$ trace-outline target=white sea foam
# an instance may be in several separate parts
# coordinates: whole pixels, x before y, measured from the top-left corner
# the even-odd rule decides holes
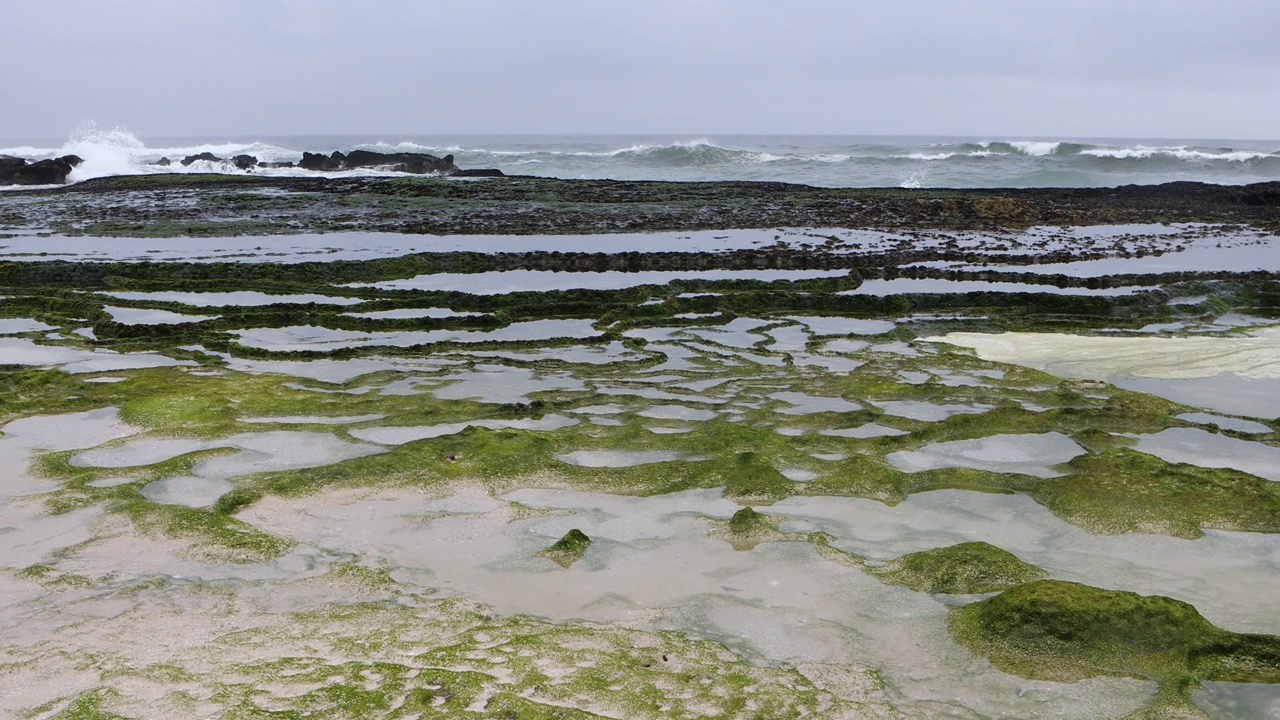
[[[1026,155],[1038,157],[1050,155],[1056,153],[1059,149],[1062,143],[1054,141],[1014,141],[1009,144],[1020,152]]]
[[[1146,159],[1161,156],[1187,161],[1221,161],[1242,163],[1267,158],[1280,159],[1280,154],[1259,151],[1225,149],[1215,152],[1183,146],[1159,146],[1155,147],[1140,145],[1124,148],[1110,147],[1101,147],[1082,150],[1080,154],[1096,157],[1115,159]]]

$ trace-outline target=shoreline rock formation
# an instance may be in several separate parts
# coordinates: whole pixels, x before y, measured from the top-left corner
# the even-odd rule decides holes
[[[4,155],[0,155],[0,185],[36,185],[63,184],[71,171],[84,161],[79,157],[74,155],[66,155],[58,158],[41,160],[32,162],[22,158]]]
[[[209,152],[186,156],[179,160],[162,157],[151,165],[158,167],[170,167],[175,164],[188,167],[197,162],[224,164],[243,171],[251,171],[256,168],[289,168],[298,167],[308,170],[329,172],[362,168],[370,168],[410,174],[431,174],[456,177],[504,177],[505,173],[495,168],[473,169],[461,169],[456,166],[452,154],[441,158],[423,153],[382,153],[360,150],[355,150],[348,154],[336,151],[328,155],[305,152],[300,163],[260,161],[256,156],[242,154],[229,158],[223,158]],[[0,185],[38,185],[65,184],[70,171],[82,163],[83,159],[74,155],[36,161],[0,154]]]

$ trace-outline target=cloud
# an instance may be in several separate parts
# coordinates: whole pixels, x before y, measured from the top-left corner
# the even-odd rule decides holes
[[[371,0],[357,4],[332,0],[245,0],[88,3],[49,0],[6,8],[10,62],[0,65],[0,81],[12,97],[0,114],[0,127],[13,136],[62,135],[86,116],[154,135],[422,132],[865,132],[1054,134],[1067,127],[1089,135],[1202,134],[1225,136],[1274,134],[1266,117],[1280,112],[1280,45],[1270,36],[1280,20],[1280,5],[1240,0],[1212,5],[1188,0],[1105,2],[1096,0],[872,3],[843,0],[695,0],[618,3],[595,0],[476,0],[460,3]]]

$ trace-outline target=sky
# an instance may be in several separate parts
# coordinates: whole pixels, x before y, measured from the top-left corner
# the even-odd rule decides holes
[[[1280,138],[1280,3],[1270,0],[987,0],[865,2],[861,0],[466,0],[114,0],[5,0],[6,60],[0,64],[0,138],[64,138],[87,120],[150,137],[401,133],[410,134],[613,133],[970,135],[1063,138]]]

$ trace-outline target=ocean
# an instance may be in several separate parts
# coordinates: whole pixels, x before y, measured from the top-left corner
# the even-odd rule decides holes
[[[268,162],[298,161],[304,151],[327,153],[357,149],[454,155],[459,168],[497,168],[508,174],[580,179],[709,181],[720,180],[776,181],[830,187],[972,188],[977,187],[1104,187],[1184,181],[1235,184],[1280,180],[1280,140],[1124,139],[766,135],[363,135],[181,138],[141,137],[124,130],[86,127],[65,139],[0,139],[0,154],[39,159],[75,153],[86,160],[68,179],[73,182],[101,176],[171,172],[244,172],[222,163],[197,162],[186,168],[176,164],[182,157],[208,152],[225,159],[243,153]],[[287,169],[253,169],[258,174],[314,176],[310,171]],[[164,156],[176,162],[171,167],[152,165]]]

